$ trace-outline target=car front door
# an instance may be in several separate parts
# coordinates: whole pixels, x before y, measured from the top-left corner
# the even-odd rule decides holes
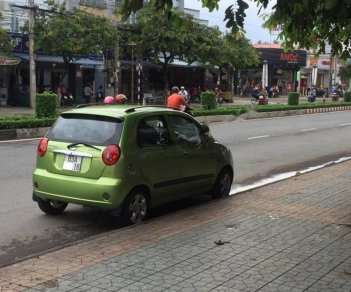
[[[141,119],[138,124],[137,131],[138,159],[142,174],[144,178],[148,183],[151,188],[152,196],[152,204],[155,206],[178,199],[180,195],[180,188],[179,181],[181,174],[180,160],[183,158],[183,154],[177,146],[171,142],[169,132],[164,119],[162,116],[149,116]]]

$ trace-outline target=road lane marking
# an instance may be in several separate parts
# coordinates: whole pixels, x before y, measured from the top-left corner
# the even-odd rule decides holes
[[[308,128],[310,129],[306,129],[300,130],[301,132],[314,131],[317,129],[315,128]]]
[[[340,127],[345,126],[347,126],[351,125],[351,123],[345,123],[337,125]]]
[[[302,169],[297,171],[293,171],[282,173],[265,178],[264,178],[249,185],[246,185],[234,184],[231,189],[230,194],[231,195],[237,194],[245,191],[250,190],[269,184],[279,181],[287,179],[301,174],[307,173],[326,167],[346,161],[350,160],[351,158],[351,157],[342,157],[337,160],[327,162],[321,165],[312,166],[305,169]]]
[[[269,137],[269,135],[261,135],[263,136],[259,136],[249,137],[248,140],[257,139]]]

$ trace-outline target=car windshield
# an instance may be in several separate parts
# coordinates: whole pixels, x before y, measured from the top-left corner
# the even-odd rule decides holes
[[[122,120],[115,118],[95,115],[77,114],[64,114],[58,119],[48,133],[47,138],[51,140],[73,143],[83,143],[91,145],[100,145],[105,146],[111,144],[118,144],[123,124]]]

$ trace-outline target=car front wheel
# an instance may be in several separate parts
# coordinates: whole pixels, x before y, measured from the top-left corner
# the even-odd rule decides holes
[[[45,200],[39,199],[38,201],[38,205],[41,210],[46,213],[52,215],[57,215],[62,213],[66,208],[68,204],[68,203],[50,200]]]
[[[225,168],[221,170],[221,171],[218,175],[212,191],[211,195],[213,199],[223,198],[228,196],[230,192],[233,178],[232,172],[229,168]]]
[[[149,206],[148,197],[146,191],[141,188],[136,188],[130,193],[125,202],[123,206],[122,219],[125,224],[129,225],[139,223],[143,221],[146,217],[148,213]]]

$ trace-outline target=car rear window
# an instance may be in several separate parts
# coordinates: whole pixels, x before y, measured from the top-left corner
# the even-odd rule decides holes
[[[123,124],[123,121],[119,119],[110,117],[94,115],[78,114],[63,114],[57,120],[48,133],[47,137],[51,140],[73,143],[86,143],[92,145],[100,145],[105,146],[111,144],[118,144],[119,142]]]

